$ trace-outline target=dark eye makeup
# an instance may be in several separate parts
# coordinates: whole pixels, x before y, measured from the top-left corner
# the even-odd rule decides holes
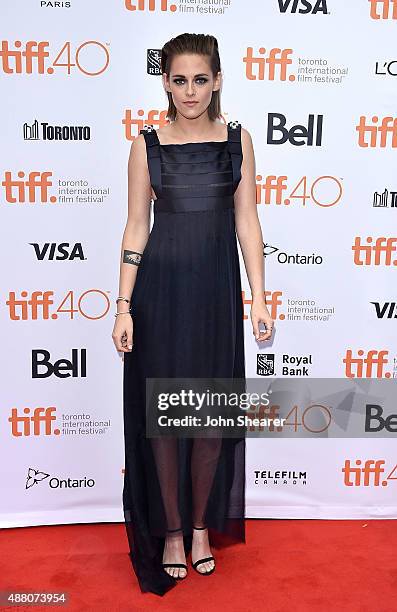
[[[200,84],[205,84],[209,80],[203,77],[198,77],[198,78],[194,80]],[[172,80],[174,81],[173,82],[178,85],[181,84],[182,81],[185,81],[185,79],[180,78],[176,78]]]

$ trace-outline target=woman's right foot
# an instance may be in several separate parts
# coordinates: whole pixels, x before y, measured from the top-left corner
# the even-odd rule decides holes
[[[186,559],[184,547],[183,534],[181,531],[179,534],[166,535],[163,557],[163,564],[182,564],[186,565]],[[186,577],[187,573],[187,567],[174,567],[164,567],[164,570],[176,579],[181,579]]]

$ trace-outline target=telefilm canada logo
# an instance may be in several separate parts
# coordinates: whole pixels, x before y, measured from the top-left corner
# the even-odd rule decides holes
[[[48,473],[35,468],[29,467],[28,469],[25,487],[26,490],[36,486],[42,483],[45,483],[49,489],[56,490],[62,489],[89,488],[93,488],[96,484],[94,479],[86,476],[82,478],[73,478],[69,477],[65,478],[61,478],[57,476],[52,476]]]
[[[26,122],[23,125],[23,136],[24,140],[62,141],[66,140],[81,141],[87,141],[91,139],[91,128],[87,125],[52,125],[43,121],[39,123],[37,119],[36,119],[30,124]]]
[[[307,485],[308,479],[308,475],[306,470],[304,471],[287,469],[270,469],[264,470],[254,469],[253,472],[254,485],[258,485],[267,486],[271,485],[278,486],[286,486]]]

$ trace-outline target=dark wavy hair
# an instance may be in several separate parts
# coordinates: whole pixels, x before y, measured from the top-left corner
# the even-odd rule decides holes
[[[215,79],[217,73],[221,71],[221,67],[217,39],[211,35],[188,33],[183,33],[165,43],[161,50],[161,70],[162,74],[166,73],[169,79],[171,64],[174,56],[184,54],[197,54],[209,57],[211,70]],[[212,97],[208,109],[208,115],[211,120],[215,120],[221,116],[220,94],[220,90],[212,91]],[[173,122],[176,118],[177,110],[172,99],[172,93],[167,91],[168,103],[167,119]]]

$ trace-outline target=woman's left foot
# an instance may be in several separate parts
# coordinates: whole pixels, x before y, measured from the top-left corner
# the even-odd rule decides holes
[[[208,536],[208,529],[205,527],[193,527],[192,554],[192,567],[199,573],[205,575],[211,574],[215,568],[215,561],[211,553]]]

